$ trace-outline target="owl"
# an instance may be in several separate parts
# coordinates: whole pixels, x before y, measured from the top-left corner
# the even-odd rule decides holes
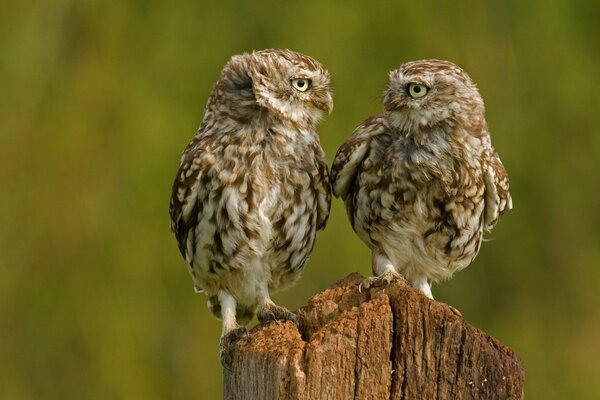
[[[491,230],[505,211],[512,208],[507,172],[492,145],[484,113],[484,104],[473,81],[460,67],[448,61],[424,60],[406,63],[389,73],[389,81],[383,97],[384,111],[366,120],[338,150],[331,171],[333,193],[344,200],[348,216],[355,232],[372,251],[372,268],[374,276],[363,280],[362,287],[384,285],[401,276],[427,297],[432,298],[431,283],[450,278],[455,272],[468,266],[478,253],[484,233]]]
[[[333,104],[329,73],[320,63],[308,56],[288,50],[270,49],[233,56],[226,64],[210,94],[202,122],[195,136],[183,152],[173,186],[170,207],[171,226],[196,288],[207,294],[209,311],[222,320],[221,361],[225,367],[231,363],[231,344],[247,332],[246,325],[255,314],[260,322],[290,320],[297,324],[297,316],[271,301],[270,294],[297,281],[315,242],[316,231],[324,228],[329,214],[331,199],[330,182],[326,158],[315,129],[319,120],[332,110]]]

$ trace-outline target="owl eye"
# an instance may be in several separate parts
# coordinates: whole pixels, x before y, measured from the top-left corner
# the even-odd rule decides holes
[[[420,98],[426,95],[429,89],[429,88],[424,85],[419,84],[415,83],[410,83],[408,86],[408,94],[413,98]]]
[[[307,91],[311,84],[311,79],[297,78],[299,79],[293,79],[291,82],[292,86],[297,90],[302,92]]]

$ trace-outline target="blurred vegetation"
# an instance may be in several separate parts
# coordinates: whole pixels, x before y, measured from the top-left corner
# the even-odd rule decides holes
[[[512,347],[525,363],[527,399],[600,399],[600,222],[598,164],[600,149],[600,125],[596,123],[600,97],[600,5],[593,1],[476,1],[436,2],[206,1],[202,2],[34,0],[4,4],[0,19],[0,160],[0,398],[5,399],[161,399],[220,399],[222,380],[217,347],[221,324],[208,313],[203,296],[195,294],[168,225],[168,202],[179,155],[199,125],[206,97],[229,56],[254,49],[285,47],[310,54],[331,70],[336,93],[336,110],[319,127],[322,142],[331,162],[337,148],[360,122],[381,109],[380,96],[389,71],[405,61],[423,58],[450,59],[463,67],[478,84],[485,101],[494,143],[510,173],[515,210],[503,218],[473,265],[433,290],[437,299],[456,306],[470,322]],[[370,272],[368,249],[353,235],[340,201],[335,200],[328,229],[320,235],[301,283],[274,299],[293,309],[303,305],[308,297],[353,271]]]

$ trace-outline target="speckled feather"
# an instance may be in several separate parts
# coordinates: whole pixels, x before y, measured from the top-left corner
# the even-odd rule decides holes
[[[484,114],[483,102],[474,84],[462,69],[448,61],[424,60],[407,63],[390,73],[388,86],[384,94],[384,112],[366,120],[338,150],[331,171],[334,194],[344,200],[351,223],[358,236],[376,253],[390,261],[396,271],[418,286],[449,277],[456,271],[468,266],[478,253],[484,232],[492,229],[501,215],[512,207],[507,174],[491,142]],[[430,90],[422,98],[412,98],[406,90],[409,83],[424,85]],[[380,273],[373,264],[375,274]]]
[[[171,225],[196,286],[206,292],[211,310],[220,318],[219,292],[223,290],[235,298],[238,321],[247,322],[271,291],[282,288],[298,279],[313,247],[317,230],[324,228],[328,217],[331,199],[327,162],[315,130],[318,121],[332,106],[329,74],[318,62],[307,56],[287,50],[272,49],[234,56],[225,66],[209,97],[202,123],[197,133],[182,155],[181,164],[174,183],[170,207]],[[313,83],[307,92],[296,91],[290,83],[295,77],[308,79]]]

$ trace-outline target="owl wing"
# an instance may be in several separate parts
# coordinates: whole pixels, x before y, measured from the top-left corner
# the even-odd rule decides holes
[[[173,185],[169,211],[172,231],[175,235],[178,243],[179,250],[188,264],[191,265],[193,261],[195,250],[195,236],[194,227],[197,226],[199,213],[198,206],[206,199],[198,199],[202,195],[199,190],[203,176],[212,166],[209,162],[213,157],[200,157],[199,143],[193,142],[187,148],[182,157],[181,165],[177,173]]]
[[[484,226],[487,231],[491,230],[495,225],[502,214],[507,210],[512,209],[512,199],[509,190],[509,182],[507,173],[496,151],[492,149],[490,162],[484,176],[485,186],[485,203]]]
[[[366,157],[373,138],[384,132],[385,126],[378,117],[373,117],[368,119],[355,130],[351,136],[337,151],[331,170],[331,177],[334,196],[345,199],[357,175],[359,165]]]
[[[316,154],[320,154],[317,160],[317,177],[312,179],[317,195],[317,229],[320,230],[325,228],[330,213],[331,201],[331,185],[326,158],[324,153],[322,150]]]

